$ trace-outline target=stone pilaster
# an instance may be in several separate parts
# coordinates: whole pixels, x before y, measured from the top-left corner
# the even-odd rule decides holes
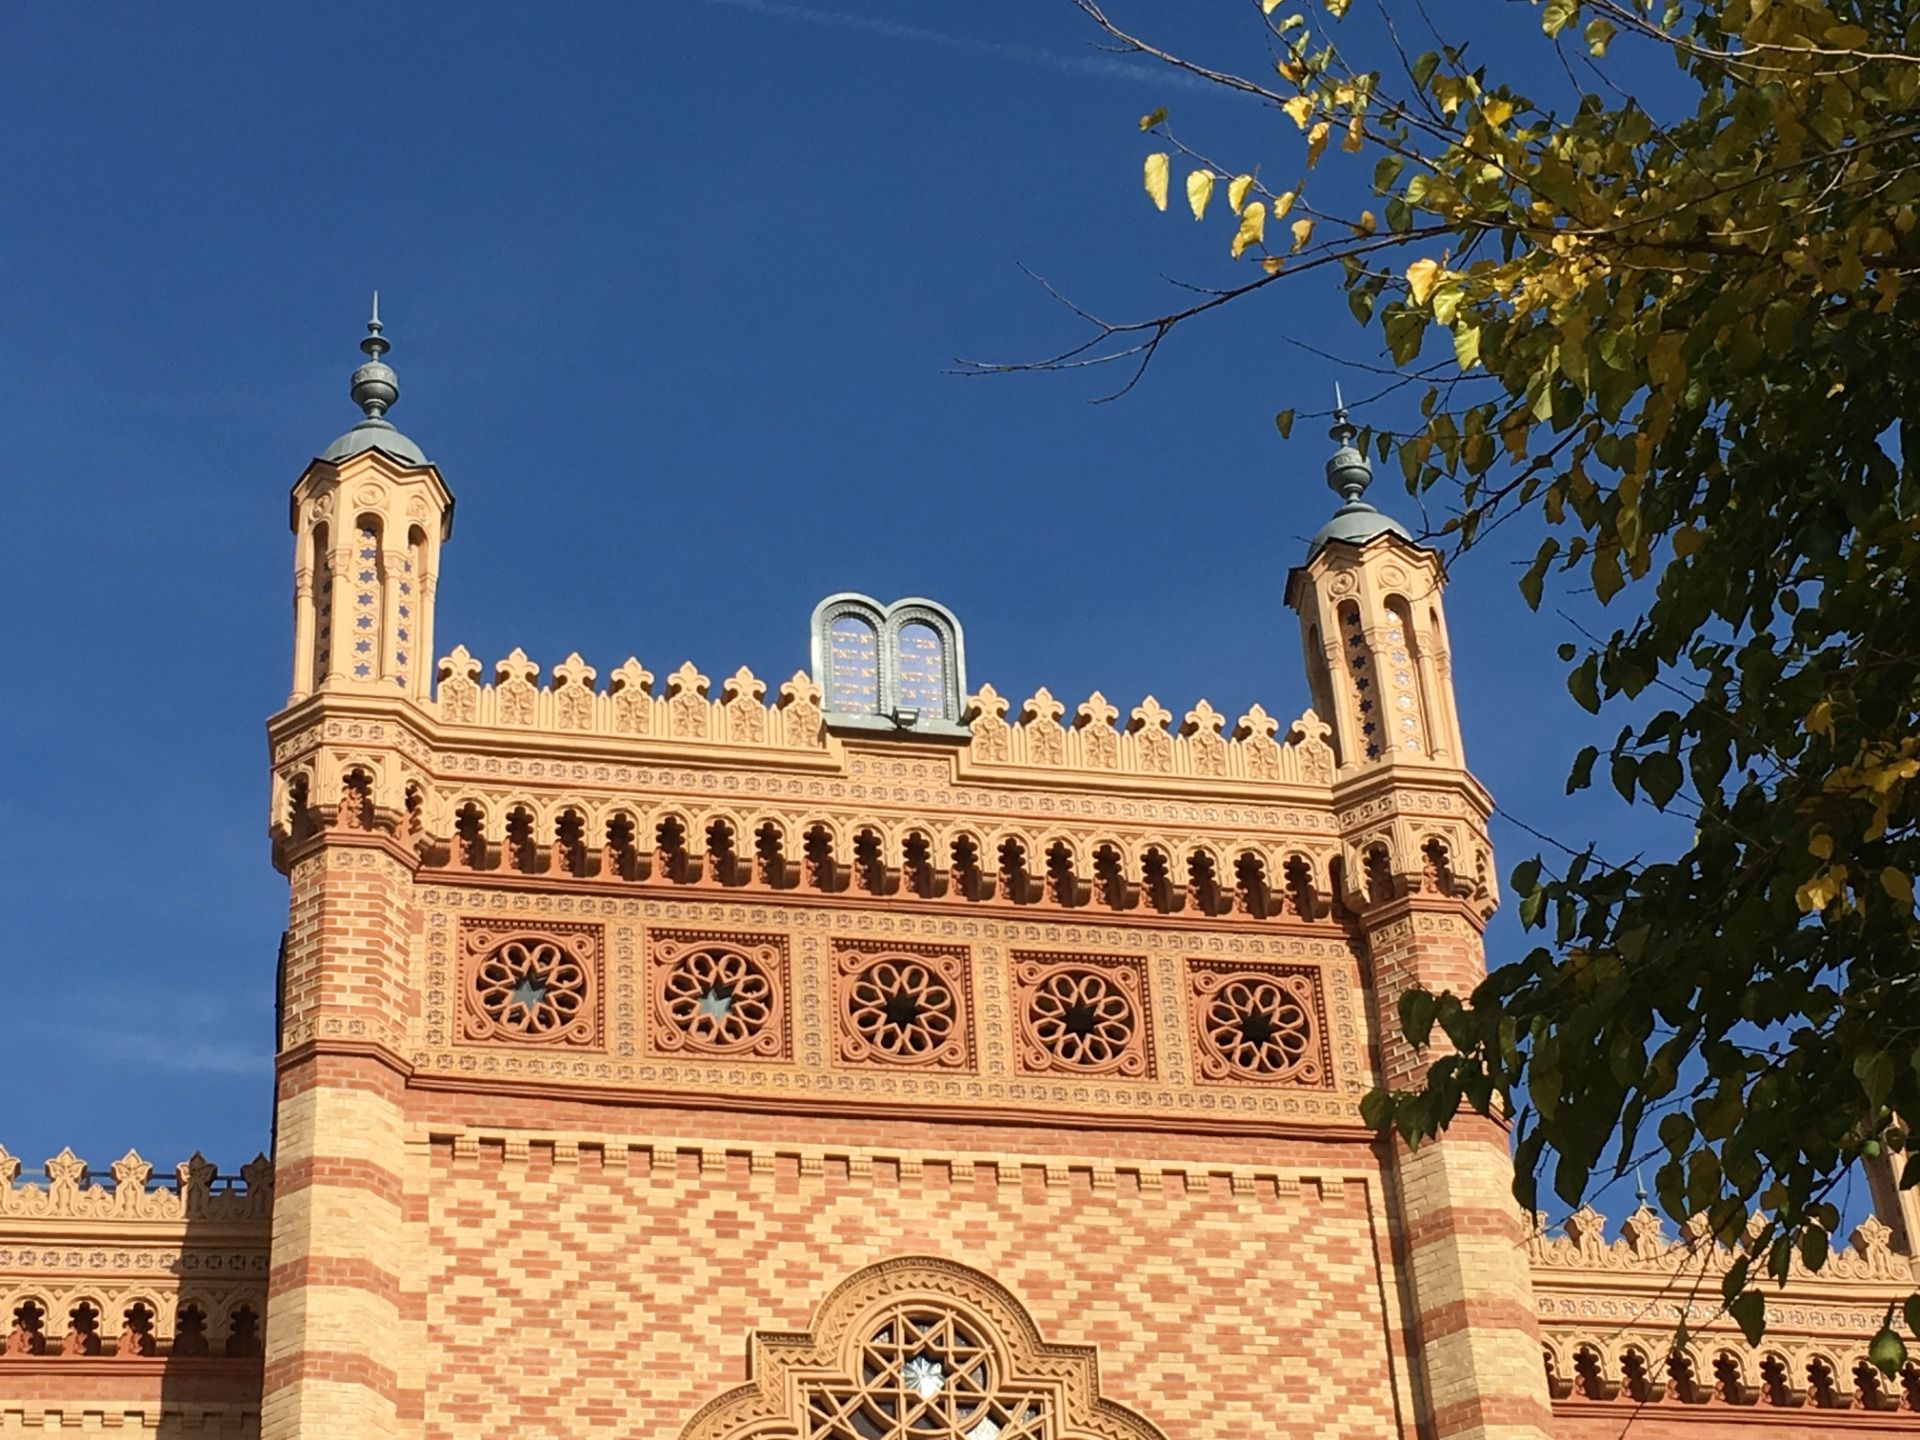
[[[1396,1143],[1394,1156],[1398,1234],[1415,1322],[1410,1341],[1424,1379],[1434,1440],[1544,1440],[1549,1433],[1549,1406],[1522,1219],[1511,1193],[1512,1165],[1504,1126],[1464,1114],[1441,1137],[1412,1150]],[[1464,995],[1485,972],[1477,915],[1454,897],[1413,893],[1372,906],[1364,914],[1383,1072],[1396,1088],[1416,1083],[1429,1060],[1401,1038],[1397,997],[1414,984]]]
[[[274,1215],[262,1412],[262,1440],[386,1436],[407,1433],[392,1358],[402,1351],[399,1258],[403,1252],[404,1070],[400,1055],[410,1009],[409,867],[382,833],[333,831],[290,865],[292,896],[277,1094],[278,1187]]]

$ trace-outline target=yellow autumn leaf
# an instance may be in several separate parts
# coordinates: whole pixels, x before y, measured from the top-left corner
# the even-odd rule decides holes
[[[1281,107],[1284,113],[1294,120],[1299,129],[1306,129],[1314,108],[1312,100],[1303,94],[1291,98],[1284,102]]]
[[[1834,846],[1832,837],[1825,833],[1814,833],[1808,840],[1808,851],[1814,856],[1823,860],[1832,858]]]
[[[1375,233],[1377,226],[1376,216],[1369,210],[1363,210],[1360,217],[1353,227],[1354,233],[1359,236],[1369,236]]]
[[[1284,219],[1294,203],[1297,193],[1293,191],[1287,191],[1276,197],[1272,203],[1274,219],[1279,220]]]
[[[1704,539],[1704,532],[1697,527],[1689,525],[1674,531],[1671,541],[1675,555],[1687,559],[1701,550]]]
[[[1842,891],[1846,873],[1844,867],[1831,867],[1803,885],[1796,892],[1796,903],[1801,912],[1810,914],[1824,911]]]
[[[1880,879],[1883,888],[1891,898],[1911,909],[1914,901],[1914,891],[1912,878],[1897,868],[1888,867],[1882,870]]]
[[[1261,0],[1261,4],[1263,15],[1270,16],[1275,9],[1277,9],[1282,0]]]
[[[1480,346],[1481,334],[1479,325],[1459,325],[1453,331],[1453,339],[1456,362],[1463,373],[1480,362]]]
[[[1413,303],[1418,306],[1424,306],[1443,273],[1438,261],[1428,258],[1415,261],[1406,269],[1406,278]]]
[[[1330,123],[1322,119],[1314,125],[1308,135],[1307,160],[1307,168],[1313,168],[1325,148],[1330,130]]]
[[[1514,106],[1510,101],[1500,98],[1490,98],[1482,106],[1483,113],[1489,124],[1495,127],[1503,126],[1511,117],[1514,112]]]
[[[1203,217],[1215,185],[1215,178],[1211,171],[1197,168],[1189,174],[1186,180],[1186,195],[1195,220],[1199,222]]]
[[[1804,727],[1810,733],[1827,735],[1830,739],[1833,735],[1832,711],[1831,700],[1822,698],[1809,712],[1804,722]]]
[[[1357,152],[1363,149],[1365,134],[1363,116],[1355,114],[1349,123],[1343,141],[1343,150],[1349,152]]]
[[[1227,194],[1230,207],[1237,212],[1243,209],[1247,190],[1254,180],[1251,175],[1243,174],[1235,177],[1230,181]]]
[[[1315,223],[1310,219],[1303,218],[1295,221],[1291,227],[1291,231],[1293,239],[1292,250],[1295,254],[1302,249],[1309,243]]]
[[[1231,245],[1231,256],[1237,260],[1249,245],[1260,243],[1264,237],[1266,208],[1263,203],[1255,202],[1247,205],[1241,213],[1241,223]]]
[[[1274,256],[1262,257],[1260,262],[1261,268],[1266,274],[1271,275],[1278,273],[1284,266],[1284,257]]]
[[[1163,152],[1148,154],[1145,161],[1143,175],[1143,187],[1158,210],[1165,211],[1167,204],[1169,155]]]

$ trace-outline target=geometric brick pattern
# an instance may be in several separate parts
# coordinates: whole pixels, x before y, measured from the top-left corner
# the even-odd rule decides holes
[[[760,1331],[805,1331],[833,1289],[865,1267],[908,1253],[965,1262],[1015,1296],[1048,1341],[1096,1347],[1101,1391],[1172,1436],[1227,1440],[1251,1434],[1357,1440],[1412,1434],[1408,1381],[1380,1319],[1381,1294],[1392,1285],[1377,1183],[1366,1178],[1327,1187],[1274,1176],[1098,1167],[1007,1153],[1003,1165],[928,1151],[903,1159],[774,1144],[558,1146],[481,1140],[434,1143],[427,1178],[427,1440],[506,1434],[674,1438],[701,1407],[748,1380],[748,1339]]]

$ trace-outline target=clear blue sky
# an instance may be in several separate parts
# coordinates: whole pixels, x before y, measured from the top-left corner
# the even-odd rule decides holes
[[[1109,406],[1083,378],[954,378],[953,357],[1028,358],[1079,334],[1020,272],[1031,266],[1098,311],[1142,315],[1170,301],[1162,273],[1205,284],[1233,280],[1222,226],[1154,214],[1139,192],[1139,114],[1164,102],[1195,141],[1297,168],[1292,126],[1100,52],[1067,0],[936,6],[861,0],[695,0],[628,6],[15,7],[4,23],[0,86],[10,199],[0,229],[11,678],[0,713],[0,1050],[11,1070],[0,1138],[31,1170],[65,1143],[100,1167],[132,1145],[164,1167],[197,1148],[230,1170],[267,1142],[273,979],[285,888],[268,863],[264,719],[286,699],[290,648],[287,486],[354,414],[345,394],[370,287],[378,285],[404,393],[393,417],[438,463],[460,500],[439,597],[438,640],[492,660],[519,644],[545,666],[578,649],[604,673],[631,652],[660,674],[689,657],[716,680],[743,664],[776,681],[804,663],[809,608],[834,589],[940,598],[967,626],[971,678],[1021,698],[1043,683],[1072,706],[1096,687],[1125,708],[1150,691],[1178,715],[1203,696],[1231,717],[1255,700],[1291,718],[1307,694],[1283,579],[1333,502],[1321,480],[1324,420],[1277,439],[1274,411],[1324,409],[1338,369],[1292,342],[1376,359],[1332,284],[1307,280],[1175,337],[1138,391]],[[1457,566],[1448,603],[1469,761],[1507,809],[1548,831],[1633,850],[1643,818],[1611,798],[1563,799],[1566,760],[1588,734],[1552,653],[1565,625],[1527,613],[1514,588],[1520,529]],[[1262,64],[1246,6],[1158,20],[1217,59]],[[1497,50],[1536,13],[1490,1],[1457,7]],[[1495,832],[1502,873],[1535,847],[1504,822]],[[1523,950],[1509,910],[1489,937],[1495,961]],[[1414,521],[1394,476],[1373,497]]]

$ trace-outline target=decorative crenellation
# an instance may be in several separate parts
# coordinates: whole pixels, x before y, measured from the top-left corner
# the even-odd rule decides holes
[[[711,681],[688,661],[666,677],[658,694],[653,689],[655,676],[632,657],[610,673],[605,690],[594,687],[599,673],[576,653],[554,666],[548,684],[539,684],[540,667],[518,648],[496,664],[490,681],[482,679],[482,664],[461,645],[438,663],[437,711],[443,723],[511,731],[564,733],[693,742],[767,750],[819,750],[825,747],[820,690],[805,672],[798,672],[780,687],[769,707],[766,684],[743,667],[724,681],[718,696],[711,695]]]
[[[272,1212],[272,1164],[263,1153],[241,1168],[238,1176],[224,1176],[198,1152],[174,1167],[171,1183],[152,1184],[153,1166],[132,1150],[108,1168],[111,1187],[98,1183],[87,1163],[67,1148],[45,1162],[46,1185],[20,1184],[21,1162],[0,1146],[0,1216],[24,1219],[83,1219],[161,1221],[212,1220],[228,1221],[263,1220]]]
[[[462,645],[438,662],[437,714],[444,724],[497,730],[615,737],[768,750],[822,751],[829,746],[820,687],[806,672],[797,672],[768,700],[768,685],[743,667],[726,680],[715,697],[708,678],[687,661],[654,688],[655,675],[631,657],[609,675],[605,689],[595,688],[599,672],[575,653],[556,666],[543,685],[539,666],[518,649],[494,665],[491,675]],[[1121,719],[1121,712],[1097,691],[1069,714],[1044,686],[1016,710],[989,684],[968,698],[960,716],[968,734],[962,754],[971,766],[1239,784],[1329,787],[1336,773],[1329,726],[1309,709],[1282,732],[1280,722],[1257,704],[1232,724],[1203,699],[1173,725],[1174,715],[1150,695]]]
[[[1528,1243],[1529,1261],[1536,1270],[1604,1272],[1613,1275],[1640,1275],[1666,1282],[1676,1275],[1707,1276],[1717,1294],[1717,1277],[1725,1273],[1745,1251],[1715,1239],[1703,1215],[1689,1220],[1677,1238],[1668,1238],[1660,1214],[1643,1202],[1622,1224],[1615,1239],[1605,1239],[1606,1216],[1585,1205],[1564,1220],[1557,1235],[1548,1234],[1545,1215],[1538,1215]],[[1891,1249],[1892,1229],[1870,1214],[1861,1221],[1844,1246],[1836,1246],[1819,1272],[1807,1271],[1796,1255],[1789,1278],[1794,1285],[1835,1282],[1911,1284],[1916,1277],[1914,1259]],[[1763,1222],[1757,1217],[1751,1223],[1755,1230]]]
[[[1335,769],[1328,728],[1310,708],[1277,740],[1279,722],[1257,703],[1227,731],[1226,718],[1203,699],[1184,715],[1177,729],[1169,729],[1173,716],[1151,695],[1131,710],[1123,727],[1114,728],[1120,712],[1097,691],[1066,720],[1066,709],[1043,686],[1008,720],[1010,702],[985,684],[969,700],[963,718],[972,735],[966,759],[983,768],[1007,767],[1131,776],[1159,776],[1191,781],[1331,786]]]

